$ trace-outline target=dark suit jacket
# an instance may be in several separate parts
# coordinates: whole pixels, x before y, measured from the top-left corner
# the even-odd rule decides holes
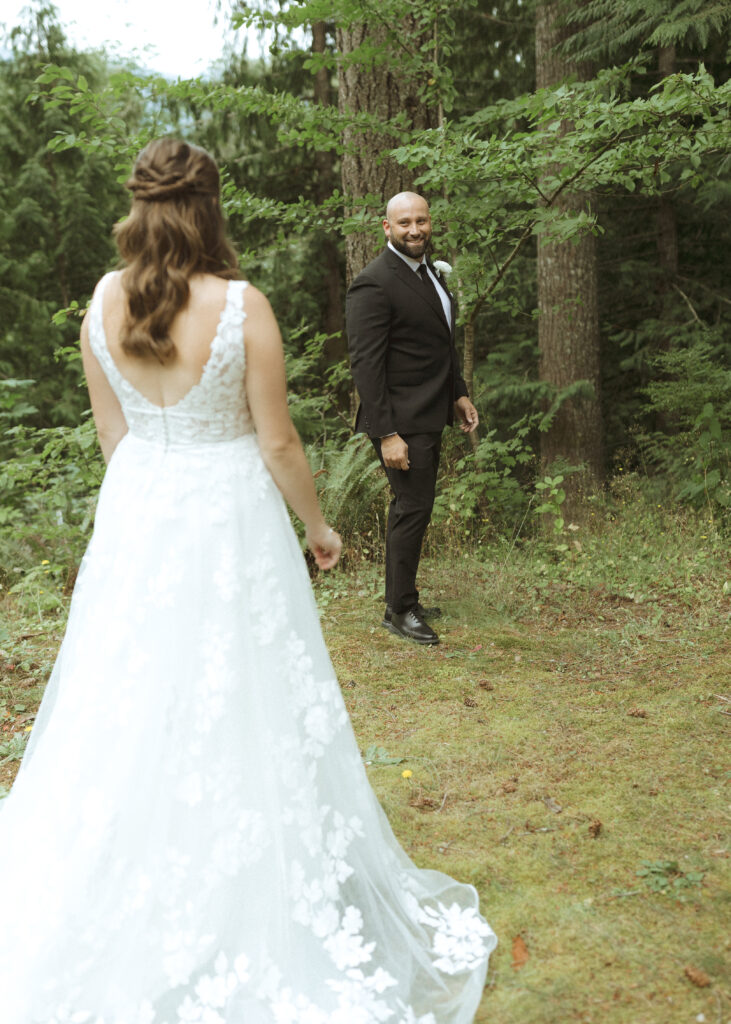
[[[417,274],[388,247],[361,272],[350,287],[346,300],[346,319],[351,368],[361,402],[356,419],[356,431],[364,431],[372,437],[381,437],[394,432],[401,434],[437,432],[453,420],[453,406],[456,399],[468,393],[459,370],[454,340],[454,304],[452,300],[452,322],[447,324],[439,297],[432,298]]]

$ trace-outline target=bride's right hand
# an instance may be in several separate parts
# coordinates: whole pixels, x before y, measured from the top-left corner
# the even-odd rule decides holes
[[[339,534],[325,524],[315,530],[306,530],[306,540],[319,568],[325,570],[333,568],[338,562],[342,547],[342,541]]]

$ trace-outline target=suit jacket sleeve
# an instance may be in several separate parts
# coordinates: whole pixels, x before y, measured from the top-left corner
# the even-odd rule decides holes
[[[381,437],[396,431],[395,420],[386,380],[386,367],[392,314],[389,298],[381,285],[374,279],[361,273],[351,286],[346,299],[346,322],[351,370],[359,395],[368,433],[371,437]]]
[[[452,346],[453,354],[454,392],[455,401],[461,397],[469,397],[468,389],[460,371],[458,358],[454,346]]]

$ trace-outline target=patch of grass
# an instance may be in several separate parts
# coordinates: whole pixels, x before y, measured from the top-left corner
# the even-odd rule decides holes
[[[376,744],[405,761],[397,767],[369,769],[370,778],[401,842],[418,865],[440,869],[477,886],[486,915],[500,937],[477,1024],[563,1024],[568,1021],[654,1024],[731,1019],[727,958],[730,879],[723,750],[729,727],[721,699],[731,676],[727,551],[718,537],[700,536],[705,525],[657,510],[657,515],[613,521],[585,530],[581,547],[559,554],[538,543],[520,549],[494,546],[477,556],[427,561],[422,572],[423,602],[442,605],[441,646],[423,650],[379,628],[381,605],[371,577],[379,571],[362,567],[350,592],[325,609],[324,626],[361,747]],[[642,870],[660,865],[668,885],[649,886]],[[513,967],[513,947],[519,936],[528,951],[524,966]]]
[[[441,646],[421,649],[383,630],[382,567],[362,562],[316,580],[325,633],[361,749],[372,754],[369,777],[401,843],[418,865],[443,870],[478,887],[484,912],[500,938],[476,1024],[663,1024],[730,1021],[727,920],[731,911],[725,753],[730,706],[722,701],[731,675],[727,546],[706,521],[662,509],[597,507],[596,522],[567,534],[565,551],[541,542],[496,544],[425,561],[421,577],[423,602],[442,606]],[[27,726],[20,718],[33,714],[60,637],[59,618],[15,599],[6,599],[6,635],[0,650],[0,705],[5,711],[3,739]],[[8,786],[17,761],[0,767],[0,785]]]
[[[63,620],[54,611],[44,615],[35,610],[29,615],[16,594],[0,603],[0,799],[9,788],[16,773],[47,680],[50,674],[62,634]]]

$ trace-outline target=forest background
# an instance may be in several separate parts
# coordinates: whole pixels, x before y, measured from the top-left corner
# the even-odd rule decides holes
[[[265,56],[225,55],[208,77],[173,82],[95,50],[73,49],[52,6],[36,3],[8,33],[0,71],[0,690],[0,767],[17,765],[63,622],[103,476],[78,354],[79,322],[99,275],[116,263],[110,228],[128,209],[123,183],[137,150],[152,137],[177,133],[208,148],[222,167],[224,205],[244,274],[268,295],[283,328],[293,417],[307,448],[327,515],[345,537],[342,570],[316,586],[339,675],[363,674],[350,711],[376,766],[398,764],[411,732],[385,725],[403,712],[380,707],[384,672],[407,688],[413,658],[431,658],[434,729],[423,741],[423,758],[434,767],[446,696],[459,692],[463,764],[450,785],[424,778],[401,807],[398,774],[375,782],[403,841],[419,860],[419,815],[451,813],[457,850],[478,774],[497,809],[479,843],[533,843],[520,890],[531,892],[536,922],[556,911],[538,880],[557,866],[534,842],[562,809],[541,787],[540,778],[581,780],[576,757],[592,770],[627,725],[647,722],[651,686],[664,734],[613,750],[606,792],[617,807],[624,799],[654,838],[606,851],[602,871],[626,873],[605,896],[617,910],[616,948],[653,928],[668,945],[697,888],[693,911],[715,938],[698,944],[683,983],[700,997],[718,976],[718,913],[701,898],[719,892],[711,860],[725,849],[715,824],[700,825],[691,802],[719,777],[718,732],[728,674],[731,376],[729,39],[730,9],[715,0],[536,3],[519,0],[304,0],[298,2],[220,6],[220,15],[273,39]],[[474,440],[447,434],[424,577],[480,630],[449,626],[441,653],[394,652],[367,632],[379,614],[386,491],[370,447],[351,433],[354,405],[342,319],[346,286],[381,246],[384,199],[405,187],[426,195],[434,218],[433,256],[451,263],[450,287],[459,300],[458,345],[482,426]],[[516,761],[498,741],[486,761],[476,764],[479,702],[499,702],[504,681],[525,736],[547,728],[534,706],[537,692],[564,715],[578,701],[578,684],[595,686],[580,713],[592,717],[593,747],[552,735],[552,751]],[[594,1020],[588,994],[575,999],[555,979],[573,976],[580,919],[552,949],[564,971],[499,989],[490,1005],[500,1021]],[[654,992],[618,998],[614,969],[606,962],[601,1020],[720,1020],[727,995],[661,1007],[655,959],[634,968]],[[636,788],[641,756],[666,764],[666,808],[684,808],[700,830],[688,847],[663,841],[663,813],[638,808],[636,792],[616,795],[621,765]],[[672,912],[650,909],[634,933],[618,905],[670,891],[681,899]],[[509,907],[510,880],[492,877],[473,851],[457,867],[481,889],[494,886]],[[518,969],[532,951],[528,925],[511,921],[499,929]],[[598,808],[593,781],[594,810],[564,827],[599,838],[610,811]],[[599,844],[571,867],[594,894]],[[509,811],[530,772],[525,825],[518,833]],[[670,750],[677,715],[697,756]],[[421,857],[430,866],[450,849],[451,839]],[[543,802],[549,824],[536,825],[533,798]],[[670,646],[683,653],[673,669],[665,656]],[[662,789],[653,775],[645,788],[654,798]],[[607,714],[602,733],[592,700]],[[462,802],[449,793],[473,786]]]
[[[560,547],[567,529],[612,482],[632,474],[643,496],[702,508],[722,527],[731,505],[728,267],[729,218],[728,9],[709,0],[650,4],[547,5],[419,2],[389,7],[343,1],[222,10],[234,23],[268,29],[274,40],[266,57],[254,61],[233,55],[208,78],[174,82],[109,62],[103,53],[71,50],[53,7],[30,7],[26,21],[8,32],[10,55],[0,66],[2,105],[0,168],[0,410],[3,426],[2,522],[21,532],[45,514],[48,528],[67,527],[71,563],[77,558],[90,485],[99,478],[88,415],[77,350],[78,321],[100,272],[115,262],[110,227],[126,210],[123,182],[135,154],[149,137],[178,132],[207,147],[223,165],[225,208],[245,273],[270,296],[286,337],[294,419],[311,453],[329,513],[342,521],[351,556],[378,551],[383,531],[383,484],[367,448],[350,439],[354,399],[347,370],[343,314],[346,285],[381,247],[384,199],[402,188],[416,188],[430,200],[435,224],[434,255],[453,264],[450,285],[458,298],[464,373],[484,424],[473,446],[449,438],[434,525],[470,546],[497,536],[528,536],[548,520]],[[48,471],[65,476],[65,487],[48,490]]]

